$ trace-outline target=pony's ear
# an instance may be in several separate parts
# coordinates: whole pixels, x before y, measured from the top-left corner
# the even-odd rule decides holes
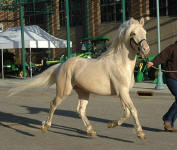
[[[132,16],[130,19],[130,25],[135,23],[135,20]]]
[[[142,26],[144,25],[144,18],[141,18],[140,21],[139,21]]]

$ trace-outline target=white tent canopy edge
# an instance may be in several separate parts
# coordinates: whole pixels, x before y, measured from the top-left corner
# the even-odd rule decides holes
[[[67,41],[62,39],[57,38],[51,35],[36,25],[33,25],[29,26],[24,26],[24,44],[25,48],[30,48],[30,52],[31,50],[31,48],[67,48]],[[20,27],[15,27],[9,28],[0,34],[0,48],[2,51],[2,77],[4,77],[3,66],[3,49],[11,49],[22,48],[21,39],[21,27],[19,26]],[[72,42],[70,42],[70,47],[72,47]],[[31,57],[31,54],[30,55]],[[30,63],[31,65],[31,62]]]

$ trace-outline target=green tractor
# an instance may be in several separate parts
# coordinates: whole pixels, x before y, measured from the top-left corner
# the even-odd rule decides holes
[[[16,77],[23,78],[23,69],[22,65],[16,65],[15,62],[15,57],[14,59],[15,55],[14,54],[5,50],[3,54],[3,66],[4,76],[7,77]],[[26,76],[29,76],[29,66],[30,65],[26,64]],[[2,76],[2,63],[0,63],[0,76]],[[2,57],[0,53],[0,62],[2,62]]]
[[[100,56],[101,54],[107,50],[106,44],[106,40],[107,41],[110,39],[106,36],[101,36],[97,37],[89,37],[85,38],[81,41],[82,45],[82,46],[81,50],[84,51],[91,52],[91,56],[92,58],[96,58]]]

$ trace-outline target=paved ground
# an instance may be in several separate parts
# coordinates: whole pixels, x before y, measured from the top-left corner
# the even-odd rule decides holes
[[[2,81],[1,79],[0,84],[0,150],[54,150],[130,150],[176,150],[176,144],[177,134],[164,132],[161,117],[167,110],[173,101],[174,100],[167,89],[161,90],[154,90],[155,84],[149,83],[136,83],[131,92],[131,96],[138,111],[140,121],[147,138],[146,140],[141,140],[137,138],[133,127],[134,123],[131,117],[123,126],[110,129],[107,128],[107,123],[111,120],[119,119],[123,113],[119,100],[115,97],[111,97],[91,95],[89,104],[87,108],[87,115],[97,132],[98,136],[95,138],[91,138],[84,135],[85,128],[82,122],[76,113],[77,100],[75,92],[64,101],[56,111],[51,129],[45,134],[41,134],[40,131],[41,122],[47,118],[49,109],[49,102],[55,95],[55,87],[47,89],[42,88],[29,90],[12,97],[7,97],[9,88],[14,86],[16,84],[12,84],[14,80],[8,80]],[[154,91],[154,96],[137,96],[136,92],[140,90],[143,91]],[[177,124],[175,124],[176,128]]]

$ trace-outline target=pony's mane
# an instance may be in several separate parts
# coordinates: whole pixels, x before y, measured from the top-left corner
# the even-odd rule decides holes
[[[139,24],[139,21],[135,20],[134,20],[133,24],[130,25],[130,20],[127,21],[120,25],[120,27],[119,27],[117,35],[116,35],[108,49],[103,53],[102,54],[100,57],[97,58],[100,58],[106,56],[111,55],[111,54],[116,52],[119,51],[121,44],[121,43],[123,39],[124,32],[126,31],[127,33],[126,35],[128,39],[128,35],[130,35],[130,33],[133,27],[132,25],[135,24]]]

